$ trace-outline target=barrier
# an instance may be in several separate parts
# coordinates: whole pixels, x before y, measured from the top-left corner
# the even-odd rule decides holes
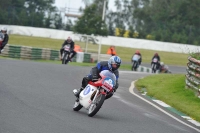
[[[137,71],[141,72],[152,73],[152,69],[147,67],[141,66],[140,65],[137,69]]]
[[[60,51],[58,50],[52,50],[48,48],[36,48],[24,46],[20,46],[12,45],[7,44],[4,48],[4,49],[1,54],[1,56],[6,57],[13,58],[24,59],[37,60],[41,59],[46,60],[60,60]],[[90,63],[92,60],[97,59],[98,55],[97,54],[93,54],[91,57],[91,53],[89,53],[77,52],[76,56],[73,59],[74,62],[83,62]],[[101,54],[100,56],[100,60],[108,60],[110,57],[110,55]],[[94,59],[92,58],[95,57]]]
[[[186,68],[187,74],[184,76],[186,77],[185,82],[187,87],[190,88],[195,91],[195,92],[200,99],[200,60],[198,60],[194,58],[193,59],[190,55],[190,57],[188,57],[189,62],[187,64],[187,70]]]
[[[100,55],[99,59],[100,57],[99,61],[108,61],[108,60],[111,56],[112,55],[104,54],[100,54]],[[91,57],[94,62],[97,62],[98,58],[98,54],[94,53],[90,53]]]
[[[95,44],[101,42],[101,44],[112,46],[119,46],[132,48],[139,49],[145,49],[157,51],[162,51],[180,53],[187,53],[185,54],[199,52],[199,46],[197,46],[186,44],[172,43],[168,42],[164,42],[149,40],[143,39],[129,38],[110,36],[105,37],[95,36],[91,36],[87,39],[93,38],[93,40],[96,40]],[[8,29],[8,33],[11,34],[24,35],[28,36],[43,37],[58,39],[66,39],[67,36],[71,36],[75,41],[78,40],[82,41],[82,39],[81,38],[87,36],[85,35],[81,35],[75,34],[71,31],[67,31],[61,30],[51,29],[35,27],[22,26],[12,25],[0,25],[1,27],[6,26]],[[101,41],[97,41],[98,40],[102,40]]]

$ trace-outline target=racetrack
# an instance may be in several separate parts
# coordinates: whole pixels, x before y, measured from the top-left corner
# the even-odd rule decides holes
[[[71,91],[75,88],[79,88],[83,77],[85,75],[90,71],[90,67],[82,67],[57,64],[41,63],[29,61],[0,59],[0,133],[101,133],[105,132],[112,133],[197,133],[198,131],[184,125],[168,116],[151,105],[147,103],[130,93],[129,89],[131,82],[149,74],[146,73],[120,71],[120,78],[119,82],[120,86],[114,96],[106,101],[98,113],[92,118],[87,116],[87,112],[84,108],[78,112],[74,112],[72,108],[75,98]],[[186,123],[188,122],[181,118],[180,119]],[[180,117],[173,114],[171,114],[178,118]],[[135,94],[141,95],[137,93],[135,89]],[[199,127],[194,127],[199,129]]]

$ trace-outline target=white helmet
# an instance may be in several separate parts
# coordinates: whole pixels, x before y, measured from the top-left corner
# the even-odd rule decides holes
[[[121,61],[120,57],[116,56],[112,56],[108,61],[108,66],[111,71],[115,71],[116,70],[120,67]],[[113,69],[112,64],[116,64],[117,66],[115,69],[114,67]]]
[[[7,33],[7,28],[6,27],[2,27],[1,30],[2,33]]]
[[[164,62],[160,62],[160,65],[163,66],[164,64]]]

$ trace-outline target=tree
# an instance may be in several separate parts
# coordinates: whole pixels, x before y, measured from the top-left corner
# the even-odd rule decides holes
[[[99,12],[96,11],[99,10],[99,9],[96,4],[93,4],[89,6],[84,10],[84,13],[78,20],[75,25],[73,29],[75,30],[72,30],[76,33],[91,35],[91,34],[98,35],[107,36],[108,34],[107,27],[104,21],[102,21],[102,17]]]
[[[54,20],[53,12],[57,12],[56,7],[55,8],[52,4],[56,1],[52,0],[5,0],[0,0],[0,10],[1,14],[0,15],[0,19],[2,24],[19,25],[29,26],[40,27],[44,27],[49,28],[51,24],[51,21]]]
[[[134,16],[140,21],[138,22],[143,22],[139,25],[137,25],[137,29],[139,29],[139,33],[143,32],[145,36],[149,34],[151,34],[156,37],[155,38],[156,40],[163,41],[172,42],[183,43],[196,44],[200,43],[200,36],[199,38],[200,31],[198,27],[199,27],[200,20],[198,16],[200,11],[200,1],[198,0],[190,0],[192,1],[184,0],[140,0],[144,3],[142,7],[137,8],[134,12]],[[177,39],[174,38],[177,37]]]

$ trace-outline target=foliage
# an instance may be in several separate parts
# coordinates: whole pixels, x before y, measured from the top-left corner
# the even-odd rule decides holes
[[[196,53],[191,52],[193,53],[190,53],[190,56],[198,60],[200,60],[200,51]]]
[[[54,6],[53,5],[55,1],[53,0],[5,0],[0,0],[0,10],[1,14],[0,15],[1,24],[16,25],[31,26],[35,27],[54,28],[59,29],[63,28],[62,19],[61,15],[62,14],[58,13],[58,9]]]
[[[192,1],[186,0],[115,0],[115,6],[117,10],[115,11],[109,11],[106,16],[107,16],[107,23],[115,26],[115,28],[119,28],[123,31],[130,30],[129,37],[133,37],[133,32],[138,32],[139,34],[138,38],[146,39],[154,39],[158,41],[172,42],[177,43],[191,44],[196,45],[200,45],[200,38],[199,36],[200,32],[199,25],[200,21],[199,17],[200,7],[199,9],[200,4],[200,0],[190,0]],[[153,36],[151,37],[147,35]]]
[[[98,13],[97,12],[97,8],[98,10],[97,4],[93,4],[89,6],[84,10],[84,14],[79,18],[74,27],[74,30],[72,30],[76,33],[91,35],[91,34],[98,35],[107,36],[108,34],[108,32],[107,27],[105,23],[102,19],[102,16]]]
[[[55,0],[0,0],[0,12],[1,12],[0,16],[1,24],[16,25],[50,28],[73,30],[77,33],[85,34],[92,35],[90,34],[107,36],[108,35],[114,36],[116,34],[115,29],[117,28],[121,30],[117,36],[124,37],[147,39],[168,42],[180,43],[196,45],[200,46],[200,30],[199,26],[200,22],[199,16],[200,8],[200,0],[132,0],[115,0],[115,7],[117,10],[115,11],[108,9],[108,2],[106,5],[106,12],[105,19],[106,20],[102,21],[103,8],[104,0],[93,0],[93,4],[88,4],[85,9],[80,8],[83,14],[81,18],[79,18],[74,27],[72,22],[68,21],[67,24],[63,24],[61,13],[54,5]],[[85,0],[86,4],[89,2]]]
[[[143,4],[141,9],[141,7],[136,8],[133,14],[134,14],[135,18],[142,22],[144,22],[138,25],[136,25],[136,29],[140,29],[138,33],[143,32],[147,35],[150,34],[154,35],[156,40],[160,41],[171,42],[180,43],[191,44],[195,44],[193,43],[200,45],[200,39],[198,35],[200,34],[199,26],[200,20],[198,17],[198,15],[200,11],[199,7],[200,5],[200,1],[198,0],[190,0],[192,1],[184,0],[161,0],[163,1],[157,0],[142,0]]]

